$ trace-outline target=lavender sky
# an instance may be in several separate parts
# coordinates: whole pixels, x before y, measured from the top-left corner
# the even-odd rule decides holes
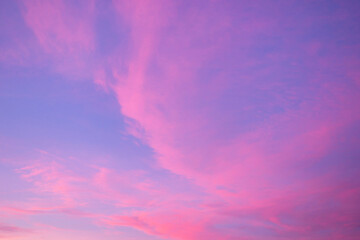
[[[360,0],[215,0],[1,0],[0,5],[0,239],[39,240],[236,240],[292,239],[299,240],[357,240],[360,232]]]

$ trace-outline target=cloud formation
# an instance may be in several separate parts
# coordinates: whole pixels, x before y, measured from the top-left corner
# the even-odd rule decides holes
[[[119,1],[34,1],[2,4],[14,14],[3,14],[16,30],[0,29],[11,41],[0,41],[0,49],[4,54],[0,60],[4,86],[17,94],[10,95],[3,90],[0,95],[9,103],[9,130],[0,139],[13,139],[10,150],[1,149],[3,170],[13,187],[0,189],[8,196],[0,199],[2,223],[6,219],[34,232],[24,232],[25,239],[35,239],[39,232],[55,239],[64,239],[67,235],[132,239],[356,239],[360,196],[358,152],[360,111],[359,107],[359,35],[356,27],[359,5],[353,1],[279,1],[272,3],[265,1],[198,1],[194,2],[153,0]],[[5,224],[0,231],[11,232],[24,228]],[[11,78],[16,78],[25,87],[10,85]],[[31,87],[26,78],[39,82],[40,88]],[[23,75],[8,73],[2,69],[18,69]],[[24,116],[24,120],[15,126],[10,123]],[[55,85],[56,90],[50,90],[49,83]]]

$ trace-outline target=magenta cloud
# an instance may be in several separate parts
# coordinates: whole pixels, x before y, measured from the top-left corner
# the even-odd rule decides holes
[[[355,240],[359,236],[360,166],[359,162],[360,80],[359,31],[357,27],[360,5],[355,1],[210,1],[120,0],[108,1],[32,0],[28,1],[3,1],[0,5],[0,20],[7,23],[0,27],[0,108],[4,114],[0,118],[0,181],[4,183],[0,190],[0,239],[107,239],[142,240],[176,239],[180,240],[237,239],[314,239]]]

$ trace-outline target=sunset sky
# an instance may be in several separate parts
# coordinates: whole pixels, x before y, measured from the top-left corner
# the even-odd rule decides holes
[[[13,240],[306,240],[359,240],[360,233],[360,0],[58,0],[0,0],[0,239]]]

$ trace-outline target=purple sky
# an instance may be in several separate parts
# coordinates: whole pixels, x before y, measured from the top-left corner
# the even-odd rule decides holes
[[[196,0],[192,1],[156,0],[1,0],[0,8],[0,239],[39,240],[168,240],[286,240],[357,240],[360,235],[360,0]]]

